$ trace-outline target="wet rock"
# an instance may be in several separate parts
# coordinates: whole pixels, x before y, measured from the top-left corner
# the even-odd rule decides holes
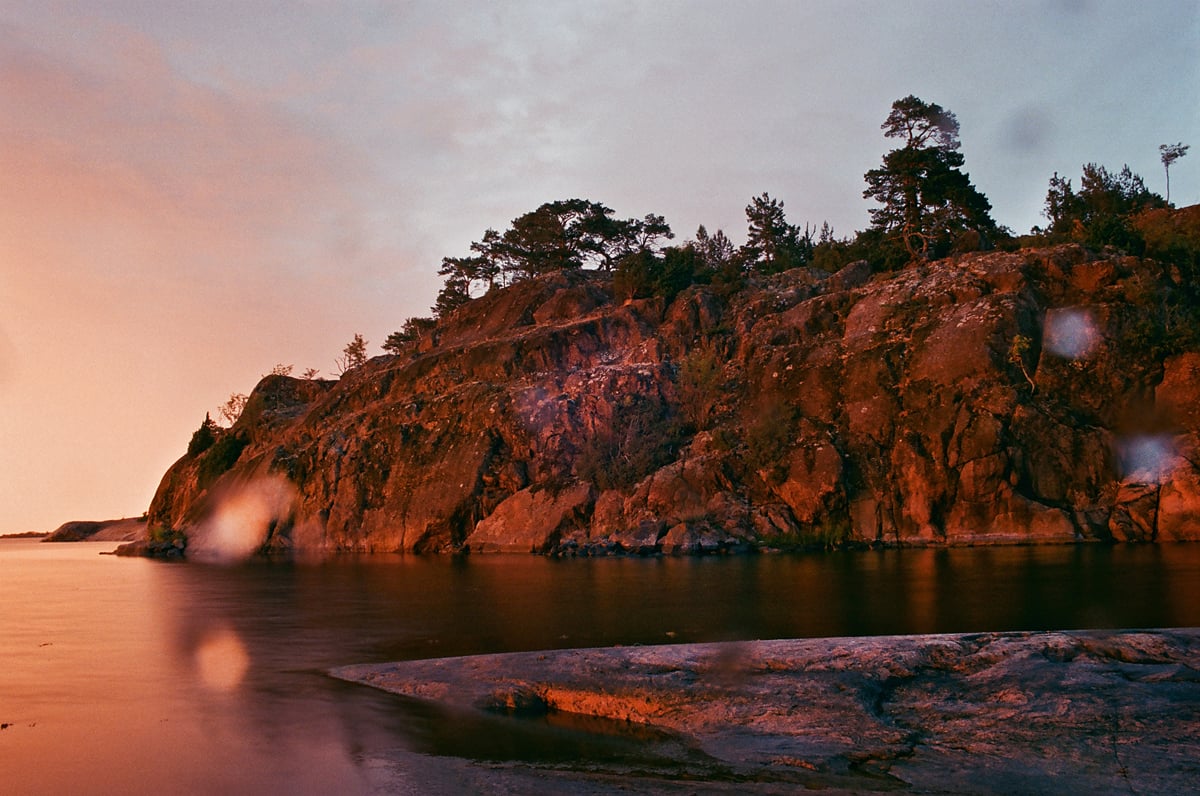
[[[674,733],[703,754],[704,766],[684,767],[680,775],[701,784],[717,770],[753,791],[755,782],[866,793],[908,789],[923,792],[1040,792],[1050,783],[1070,782],[1070,789],[1086,792],[1189,792],[1192,788],[1200,752],[1200,681],[1194,665],[1200,657],[1200,630],[1183,629],[1133,632],[990,633],[960,635],[796,640],[555,651],[343,667],[333,675],[407,696],[466,707],[575,713],[644,724]]]

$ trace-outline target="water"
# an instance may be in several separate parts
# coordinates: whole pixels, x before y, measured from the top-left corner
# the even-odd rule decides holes
[[[344,557],[317,563],[255,563],[226,567],[98,556],[116,545],[102,543],[46,544],[25,540],[0,540],[0,724],[0,790],[6,793],[300,793],[437,792],[431,783],[451,769],[425,753],[547,761],[628,755],[620,740],[595,740],[578,728],[518,726],[453,715],[326,677],[325,670],[343,664],[533,649],[766,638],[999,630],[1200,626],[1200,546],[985,548],[706,559],[613,559],[558,561],[522,556],[468,558]]]

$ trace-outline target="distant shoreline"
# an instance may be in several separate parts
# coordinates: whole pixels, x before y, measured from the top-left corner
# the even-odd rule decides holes
[[[130,542],[148,538],[148,525],[145,517],[134,517],[100,521],[71,521],[63,524],[50,534],[43,534],[45,542],[111,541]]]
[[[26,532],[0,534],[0,539],[22,539],[43,538],[49,536],[48,532],[28,531]]]

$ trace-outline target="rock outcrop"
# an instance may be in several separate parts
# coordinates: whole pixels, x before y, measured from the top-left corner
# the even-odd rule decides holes
[[[166,474],[148,512],[152,533],[183,531],[195,542],[235,525],[238,550],[633,552],[695,553],[850,544],[967,544],[1200,539],[1200,352],[1169,341],[1170,312],[1182,291],[1179,273],[1156,262],[1065,245],[1043,249],[969,254],[876,276],[861,262],[832,275],[804,268],[769,277],[754,276],[736,293],[695,285],[674,297],[615,302],[607,273],[561,272],[500,289],[471,302],[402,355],[378,357],[333,382],[266,376],[253,391],[243,416],[208,449],[182,458]]]
[[[732,781],[729,793],[786,793],[812,789],[841,793],[1035,793],[1064,788],[1074,792],[1186,792],[1194,789],[1200,744],[1200,686],[1194,666],[1200,649],[1200,630],[1178,629],[1131,632],[1095,631],[814,639],[546,651],[349,666],[332,671],[334,676],[458,710],[544,715],[547,722],[575,715],[611,722],[594,728],[611,732],[633,725],[658,729],[657,737],[644,732],[644,746],[660,750],[659,759],[621,776],[618,792],[659,792],[646,770],[664,769],[699,793]],[[604,769],[590,759],[585,770],[593,775]]]
[[[42,539],[46,542],[109,541],[131,542],[143,539],[147,536],[147,521],[145,517],[98,521],[72,521],[64,523]]]

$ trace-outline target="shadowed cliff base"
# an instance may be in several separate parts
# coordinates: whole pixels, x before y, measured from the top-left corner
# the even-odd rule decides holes
[[[333,676],[377,687],[424,703],[426,751],[518,766],[521,779],[530,780],[540,768],[562,792],[646,792],[687,784],[691,792],[787,792],[798,787],[851,792],[981,793],[1042,792],[1188,792],[1200,774],[1200,629],[1176,629],[1130,632],[1090,631],[795,640],[534,652],[342,667]],[[562,734],[572,730],[608,737],[587,747],[572,738],[573,759],[522,750],[519,741],[478,746],[458,735],[427,728],[439,721],[486,728],[487,738],[536,736],[531,719]],[[638,755],[621,746],[633,738],[644,746]]]
[[[489,292],[445,316],[419,340],[354,368],[336,382],[268,376],[254,389],[239,420],[168,470],[148,511],[152,539],[218,556],[251,552],[530,552],[554,555],[691,554],[849,546],[1178,541],[1200,539],[1200,362],[1189,277],[1170,264],[1065,244],[1046,248],[964,254],[876,275],[863,261],[831,274],[807,266],[772,275],[749,274],[736,290],[694,284],[674,296],[616,301],[611,273],[575,270],[552,273]]]

